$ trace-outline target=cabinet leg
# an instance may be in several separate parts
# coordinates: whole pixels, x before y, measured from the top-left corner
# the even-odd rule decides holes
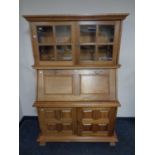
[[[114,142],[110,142],[110,146],[116,146],[116,143]]]
[[[46,144],[46,142],[44,141],[40,142],[39,143],[40,146],[45,146]]]

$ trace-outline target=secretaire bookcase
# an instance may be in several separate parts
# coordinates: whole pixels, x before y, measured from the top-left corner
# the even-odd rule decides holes
[[[24,17],[29,21],[31,33],[31,37],[33,49],[34,61],[34,67],[37,73],[37,95],[34,105],[37,109],[40,129],[40,134],[37,141],[41,144],[45,144],[47,142],[72,142],[109,142],[114,145],[118,140],[115,131],[115,124],[118,106],[120,105],[117,96],[117,70],[120,66],[118,62],[121,36],[122,22],[128,14],[107,14],[103,15],[25,15]]]

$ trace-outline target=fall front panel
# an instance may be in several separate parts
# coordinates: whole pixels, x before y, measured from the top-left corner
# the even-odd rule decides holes
[[[96,70],[38,70],[38,101],[91,101],[116,100],[116,90],[115,92],[116,85],[115,76],[116,78],[116,73],[115,69],[100,69]]]

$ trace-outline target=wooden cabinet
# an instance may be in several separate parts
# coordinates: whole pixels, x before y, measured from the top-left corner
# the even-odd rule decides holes
[[[118,60],[121,35],[122,22],[128,14],[109,14],[105,15],[88,15],[66,16],[62,15],[34,16],[23,16],[30,22],[31,37],[33,49],[33,53],[35,62],[33,67],[37,70],[37,95],[35,105],[38,111],[39,122],[41,133],[38,139],[41,145],[46,142],[57,141],[82,141],[80,142],[88,141],[109,142],[113,143],[118,141],[115,131],[115,123],[117,111],[119,104],[117,97],[117,68],[119,67]]]

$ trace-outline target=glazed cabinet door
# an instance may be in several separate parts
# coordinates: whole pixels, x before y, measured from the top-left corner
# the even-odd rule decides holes
[[[71,135],[75,134],[76,126],[76,112],[74,108],[38,108],[39,120],[40,128],[43,134],[48,135]]]
[[[118,53],[119,49],[119,43],[121,26],[119,21],[98,21],[94,22],[90,21],[80,21],[82,22],[78,22],[78,30],[77,28],[78,34],[78,50],[78,63],[81,65],[115,65],[116,63]]]
[[[83,136],[106,136],[113,135],[114,133],[114,128],[116,113],[116,108],[97,108],[85,107],[83,108],[78,108],[78,135]]]
[[[46,66],[55,65],[59,66],[64,65],[73,65],[74,57],[74,34],[75,36],[74,30],[75,30],[73,22],[45,22],[34,22],[36,23],[31,23],[32,36],[32,40],[34,52],[35,61],[35,65],[41,65]]]

